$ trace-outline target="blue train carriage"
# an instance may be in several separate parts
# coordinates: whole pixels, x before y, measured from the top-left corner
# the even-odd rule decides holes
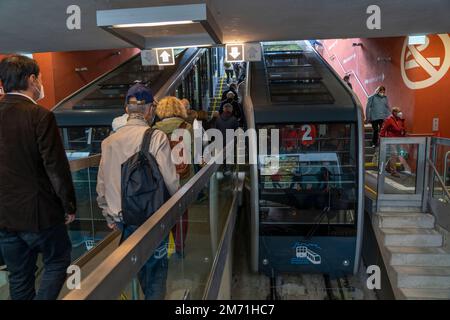
[[[259,154],[257,141],[249,141],[249,150],[258,160],[258,164],[250,166],[251,194],[251,234],[252,270],[271,274],[273,270],[279,272],[324,273],[334,276],[357,273],[360,257],[363,220],[364,154],[363,145],[363,116],[360,102],[332,69],[307,42],[296,42],[287,49],[263,44],[263,61],[250,63],[246,85],[247,93],[244,99],[245,112],[249,128],[267,129],[269,138],[271,130],[278,130],[279,154]]]

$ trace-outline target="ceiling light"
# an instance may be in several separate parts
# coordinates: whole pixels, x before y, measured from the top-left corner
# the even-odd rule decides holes
[[[116,28],[124,28],[143,27],[150,27],[165,26],[174,25],[191,24],[195,23],[194,21],[190,20],[186,20],[182,21],[170,21],[164,22],[144,23],[140,23],[120,24],[114,25],[111,27]]]
[[[408,45],[421,45],[426,43],[426,35],[419,35],[415,36],[408,36]]]

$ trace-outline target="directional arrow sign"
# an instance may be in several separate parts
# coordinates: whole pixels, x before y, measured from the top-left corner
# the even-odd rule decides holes
[[[162,51],[164,52],[159,56],[162,58],[162,62],[164,63],[168,63],[170,60],[171,55],[166,51]]]
[[[242,44],[227,44],[226,47],[226,61],[229,62],[240,62],[244,61],[244,45]]]
[[[230,55],[235,59],[239,57],[241,54],[241,52],[240,52],[238,47],[234,46],[233,46],[231,50],[231,51]]]
[[[164,49],[156,49],[157,61],[159,66],[160,66],[175,65],[174,52],[173,48],[168,48]]]

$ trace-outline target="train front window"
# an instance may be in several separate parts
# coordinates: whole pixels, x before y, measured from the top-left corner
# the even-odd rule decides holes
[[[261,221],[265,223],[304,225],[355,225],[357,202],[357,169],[356,128],[354,124],[344,123],[265,125],[258,129],[267,129],[270,137],[270,129],[279,129],[279,155],[271,155],[270,151],[265,155],[259,155],[258,160]]]

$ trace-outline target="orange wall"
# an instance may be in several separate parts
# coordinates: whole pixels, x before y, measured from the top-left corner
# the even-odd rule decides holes
[[[55,93],[55,101],[58,102],[77,90],[95,79],[106,72],[113,69],[125,61],[139,52],[139,49],[121,49],[119,50],[85,51],[71,52],[66,52],[52,53]],[[87,71],[80,72],[76,72],[75,69],[87,67]],[[120,51],[120,55],[115,54]]]
[[[55,92],[54,73],[52,72],[53,66],[53,58],[51,53],[40,53],[38,54],[34,54],[33,57],[37,62],[40,68],[42,76],[42,82],[44,86],[45,95],[44,99],[43,99],[38,102],[39,104],[48,108],[55,105],[56,101]]]
[[[433,118],[439,118],[439,130],[435,134],[446,137],[450,137],[450,97],[448,93],[450,86],[450,38],[448,34],[428,36],[429,42],[428,47],[412,46],[413,51],[418,53],[428,61],[433,61],[435,66],[428,67],[428,74],[421,65],[425,65],[418,55],[420,65],[406,43],[404,37],[369,39],[349,39],[327,40],[323,41],[324,49],[322,53],[325,58],[341,76],[348,73],[355,92],[360,99],[365,109],[367,94],[371,95],[377,86],[384,84],[387,89],[387,94],[391,107],[396,106],[402,108],[404,112],[409,133],[421,134],[432,133],[432,124]],[[420,82],[431,78],[430,73],[439,81],[421,86]],[[411,88],[406,85],[408,80],[414,83]],[[402,77],[402,65],[407,66]],[[361,43],[363,46],[353,46],[352,43]],[[442,72],[442,77],[437,73]]]
[[[41,70],[45,94],[45,98],[38,103],[51,110],[57,103],[69,95],[95,79],[101,75],[113,69],[139,52],[139,49],[132,48],[130,49],[102,50],[96,51],[60,52],[39,53],[32,55],[39,65]],[[76,72],[75,68],[87,68],[87,71],[80,72]],[[1,59],[5,55],[0,55]],[[120,55],[115,53],[120,52]]]

